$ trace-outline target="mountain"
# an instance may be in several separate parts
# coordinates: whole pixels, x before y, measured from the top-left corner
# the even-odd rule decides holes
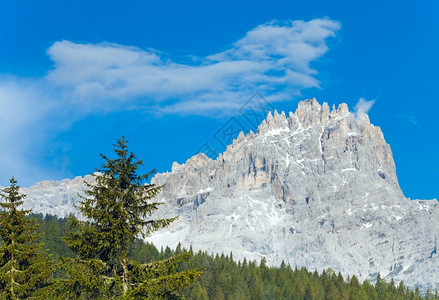
[[[91,182],[93,177],[91,175],[87,175],[83,177],[79,176],[73,179],[65,179],[61,181],[43,181],[38,183],[34,186],[27,188],[21,188],[20,192],[27,195],[24,201],[23,206],[24,209],[32,209],[33,213],[37,213],[55,215],[61,217],[66,217],[70,214],[77,214],[75,207],[78,203],[79,198],[77,193],[81,194],[85,188],[84,184],[84,180]]]
[[[345,275],[356,275],[363,279],[374,279],[378,272],[385,277],[404,281],[406,285],[423,289],[439,289],[439,259],[434,252],[437,246],[436,237],[439,227],[439,206],[437,201],[412,200],[405,198],[399,186],[391,148],[386,142],[380,128],[371,124],[367,115],[361,112],[356,115],[350,113],[346,103],[334,109],[313,99],[300,102],[295,113],[270,113],[258,128],[257,133],[240,134],[217,159],[213,160],[200,153],[181,165],[174,163],[171,172],[158,174],[152,179],[155,184],[166,184],[158,199],[164,203],[155,217],[181,216],[168,229],[156,233],[147,239],[159,246],[166,245],[175,246],[179,241],[184,246],[214,252],[233,253],[234,258],[258,259],[265,257],[269,264],[279,265],[283,260],[293,266],[306,266],[309,270],[331,268]],[[57,182],[43,182],[24,191],[28,196],[28,204],[35,212],[54,213],[62,216],[73,211],[72,205],[77,201],[76,193],[82,190],[82,178]]]

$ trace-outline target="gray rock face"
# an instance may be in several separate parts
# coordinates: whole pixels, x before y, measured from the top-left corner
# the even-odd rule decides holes
[[[242,134],[214,161],[202,154],[196,155],[181,166],[175,162],[170,173],[158,174],[153,181],[158,184],[167,184],[158,198],[164,202],[159,217],[181,215],[169,230],[159,232],[147,239],[157,244],[175,246],[178,241],[185,247],[192,245],[194,249],[228,253],[232,251],[235,258],[259,259],[264,256],[270,264],[278,265],[284,260],[294,266],[305,266],[311,270],[321,270],[329,267],[344,274],[356,275],[364,279],[373,279],[377,272],[412,286],[439,288],[439,258],[430,255],[434,249],[435,234],[439,228],[439,206],[437,201],[411,201],[405,198],[398,184],[392,153],[379,127],[373,126],[364,112],[355,117],[344,103],[331,110],[325,102],[322,106],[315,99],[300,102],[295,114],[269,114],[259,127],[257,133]]]
[[[71,180],[69,179],[65,179],[61,181],[43,181],[38,183],[34,186],[27,188],[21,188],[20,192],[27,195],[24,201],[23,206],[24,209],[32,209],[34,213],[38,213],[54,215],[61,217],[67,217],[70,213],[77,215],[77,211],[75,207],[78,203],[79,198],[78,193],[82,194],[85,188],[84,184],[84,180],[90,182],[94,179],[91,175],[87,175],[84,177],[77,177]]]
[[[439,288],[439,258],[431,252],[435,249],[435,236],[439,228],[439,206],[437,201],[410,200],[405,198],[398,184],[392,153],[379,127],[370,124],[368,116],[362,113],[355,117],[344,103],[331,110],[325,102],[322,106],[314,99],[300,102],[295,113],[268,115],[259,127],[257,133],[241,134],[215,161],[199,153],[181,165],[173,163],[172,172],[157,174],[153,179],[154,184],[167,184],[157,198],[164,203],[155,217],[181,216],[168,229],[155,233],[147,239],[159,246],[176,246],[179,241],[184,246],[216,253],[232,251],[235,258],[259,259],[265,257],[270,264],[279,265],[282,260],[292,265],[320,271],[329,267],[346,275],[356,275],[363,279],[373,279],[378,271],[385,277],[403,280],[409,286],[419,285],[422,290]],[[28,194],[27,206],[37,212],[56,214],[62,216],[74,211],[73,206],[78,199],[76,194],[83,190],[82,178],[57,182],[44,182],[23,191]]]

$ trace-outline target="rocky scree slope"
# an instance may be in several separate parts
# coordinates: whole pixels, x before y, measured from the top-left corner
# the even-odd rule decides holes
[[[379,127],[373,126],[366,114],[359,112],[357,116],[350,113],[345,103],[334,109],[313,99],[300,102],[295,113],[268,115],[255,133],[241,134],[215,161],[200,153],[181,165],[174,163],[171,172],[156,175],[152,181],[157,184],[167,184],[157,198],[164,203],[155,217],[181,216],[168,229],[155,233],[147,239],[159,246],[176,246],[179,241],[184,246],[216,253],[233,253],[234,258],[258,259],[265,257],[269,264],[278,265],[283,261],[292,265],[320,271],[329,267],[346,275],[356,275],[363,279],[375,279],[377,272],[413,287],[417,285],[423,290],[439,288],[439,258],[432,253],[435,248],[435,236],[439,228],[439,206],[437,201],[412,200],[405,198],[398,184],[392,153]],[[32,208],[36,212],[55,214],[61,216],[76,212],[73,206],[78,200],[77,193],[84,189],[83,180],[91,180],[91,176],[58,182],[46,181],[22,191],[28,194],[25,208]]]

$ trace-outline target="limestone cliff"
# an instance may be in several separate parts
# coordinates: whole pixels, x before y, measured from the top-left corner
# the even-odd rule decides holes
[[[202,154],[195,155],[183,165],[173,164],[172,172],[157,175],[153,182],[166,185],[159,198],[164,204],[160,216],[182,216],[171,228],[148,238],[156,243],[174,245],[179,241],[185,246],[215,252],[232,252],[235,258],[266,258],[271,264],[279,264],[283,260],[291,264],[320,270],[330,267],[345,274],[358,275],[363,279],[373,279],[377,272],[413,286],[417,284],[435,289],[439,280],[439,258],[429,258],[439,226],[439,209],[437,201],[411,201],[405,198],[399,186],[392,154],[380,128],[371,124],[367,115],[361,112],[355,117],[344,103],[335,110],[313,99],[300,102],[295,113],[269,114],[259,127],[256,133],[242,134],[214,161]]]
[[[156,233],[147,239],[159,246],[164,245],[176,246],[179,241],[186,247],[192,245],[194,249],[228,253],[232,251],[235,258],[259,259],[264,256],[270,264],[280,264],[282,260],[294,266],[306,266],[309,270],[331,268],[342,273],[373,279],[377,273],[400,280],[411,286],[419,285],[423,289],[439,289],[439,257],[432,253],[435,248],[435,236],[439,228],[439,206],[437,201],[410,200],[405,198],[399,186],[391,149],[385,140],[381,129],[371,124],[367,115],[360,113],[356,116],[350,112],[346,104],[330,109],[326,103],[320,104],[314,99],[300,102],[295,113],[268,114],[255,133],[240,134],[215,161],[200,153],[181,165],[174,163],[171,172],[156,175],[152,181],[158,184],[166,184],[158,199],[164,203],[155,217],[181,216],[170,228]],[[83,190],[82,178],[57,182],[44,182],[23,191],[28,194],[27,206],[37,212],[57,214],[62,216],[74,211],[73,205],[77,202],[76,193]]]

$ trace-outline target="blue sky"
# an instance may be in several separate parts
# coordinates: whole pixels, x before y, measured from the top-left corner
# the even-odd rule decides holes
[[[215,135],[222,126],[234,117],[247,131],[256,127],[243,118],[239,109],[258,91],[277,110],[294,111],[299,100],[315,97],[321,103],[338,104],[345,101],[353,111],[360,99],[370,106],[369,115],[372,123],[381,127],[394,155],[400,184],[406,197],[427,199],[439,198],[439,170],[438,143],[439,29],[436,13],[439,7],[436,1],[339,1],[248,1],[225,1],[210,3],[203,1],[17,1],[0,1],[0,180],[0,185],[6,186],[11,176],[15,176],[24,187],[42,180],[70,178],[90,173],[100,164],[99,153],[109,154],[116,139],[125,135],[130,142],[130,149],[145,161],[145,170],[169,171],[173,161],[184,162],[207,143],[219,151],[223,150]]]

